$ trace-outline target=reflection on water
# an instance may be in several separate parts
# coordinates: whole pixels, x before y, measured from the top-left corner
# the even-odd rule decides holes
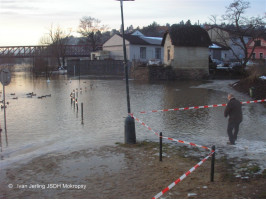
[[[3,151],[1,155],[3,159],[1,162],[3,167],[7,166],[15,161],[27,161],[35,157],[54,151],[64,153],[89,148],[96,148],[106,145],[112,145],[116,142],[124,142],[124,119],[127,115],[125,88],[125,82],[121,80],[93,80],[87,79],[71,80],[66,76],[53,77],[49,83],[43,78],[35,78],[25,73],[17,73],[12,75],[12,83],[6,87],[6,99],[10,103],[7,108],[7,124],[9,144],[6,148],[2,132]],[[209,146],[214,144],[223,151],[231,154],[231,156],[247,155],[251,157],[259,157],[265,163],[266,141],[265,129],[266,119],[266,110],[261,104],[251,104],[243,106],[244,120],[240,127],[239,139],[237,147],[229,147],[225,145],[228,139],[226,133],[227,120],[223,116],[223,107],[204,109],[144,114],[139,114],[138,111],[148,111],[156,109],[175,108],[193,106],[208,105],[227,102],[226,97],[227,92],[232,92],[228,85],[230,81],[220,81],[208,82],[192,81],[156,82],[151,83],[135,81],[130,81],[130,87],[131,109],[133,113],[156,131],[163,132],[167,136]],[[76,112],[71,105],[69,95],[75,88],[82,88],[82,92],[78,92],[78,103],[84,102],[84,125],[81,125],[80,113]],[[153,134],[144,127],[136,123],[137,140],[158,140]],[[237,98],[241,101],[249,100],[248,96],[235,92]],[[34,92],[38,95],[29,99],[26,93]],[[51,97],[38,99],[38,96],[43,96],[51,93]],[[3,110],[0,114],[1,125],[3,128]],[[15,96],[10,93],[15,93],[16,99],[11,99]],[[93,81],[93,89],[89,87]]]

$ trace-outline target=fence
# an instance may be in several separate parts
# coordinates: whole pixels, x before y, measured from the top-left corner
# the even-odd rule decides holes
[[[124,66],[123,61],[117,60],[70,60],[68,61],[67,70],[69,75],[79,76],[80,75],[102,75],[119,76],[123,77],[124,75]]]

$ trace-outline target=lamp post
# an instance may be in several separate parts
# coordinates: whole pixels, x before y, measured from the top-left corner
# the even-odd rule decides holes
[[[125,71],[126,86],[127,100],[127,107],[128,115],[126,119],[125,120],[125,143],[128,144],[135,144],[136,142],[135,124],[134,119],[129,114],[131,113],[130,104],[129,88],[128,75],[128,65],[127,58],[125,40],[124,30],[124,26],[123,7],[123,1],[135,1],[133,0],[118,0],[116,1],[120,1],[121,11],[122,30],[123,44],[124,65]]]

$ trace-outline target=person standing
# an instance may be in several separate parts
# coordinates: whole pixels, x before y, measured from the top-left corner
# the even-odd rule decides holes
[[[237,140],[237,136],[239,131],[239,126],[242,121],[242,104],[232,95],[234,94],[228,94],[228,99],[229,101],[224,111],[224,115],[225,117],[229,116],[228,122],[227,131],[229,137],[229,141],[228,144],[235,145],[235,141]]]

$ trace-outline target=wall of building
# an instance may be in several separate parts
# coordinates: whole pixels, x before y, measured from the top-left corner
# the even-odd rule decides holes
[[[172,66],[176,73],[176,77],[179,78],[197,79],[201,79],[206,78],[209,74],[209,52],[208,48],[200,47],[175,47],[174,57],[175,56],[173,63],[172,61]]]
[[[103,46],[103,51],[109,51],[110,53],[110,58],[114,59],[115,60],[124,60],[123,51],[123,39],[119,35],[115,35],[107,41]],[[129,42],[127,41],[125,41],[126,45],[127,57],[128,59],[130,54]]]
[[[204,47],[175,47],[174,54],[174,59],[172,63],[172,67],[175,68],[184,69],[192,69],[197,68],[204,69],[208,69],[209,59],[208,61],[209,55],[209,49]]]
[[[229,44],[230,37],[229,33],[220,29],[216,28],[213,28],[207,31],[212,42],[216,42],[226,46],[228,44]]]
[[[169,66],[173,64],[172,63],[174,59],[174,46],[172,44],[171,39],[169,34],[167,34],[164,46],[164,60],[163,60],[165,65]],[[170,50],[170,59],[168,59],[168,50]]]
[[[161,50],[161,59],[159,60],[163,61],[163,56],[164,58],[163,51],[163,47],[154,45],[145,46],[141,45],[130,45],[130,61],[135,60],[142,62],[147,62],[151,59],[155,59],[156,48],[160,48]],[[145,47],[146,49],[146,58],[144,59],[140,58],[140,49],[141,47]]]
[[[261,59],[260,57],[260,53],[264,54],[263,55],[263,59],[266,59],[266,40],[265,40],[261,38],[260,41],[261,39],[261,46],[257,46],[254,51],[253,53],[255,53],[255,59]],[[249,56],[251,52],[254,45],[254,41],[250,43],[248,49],[248,54]]]

